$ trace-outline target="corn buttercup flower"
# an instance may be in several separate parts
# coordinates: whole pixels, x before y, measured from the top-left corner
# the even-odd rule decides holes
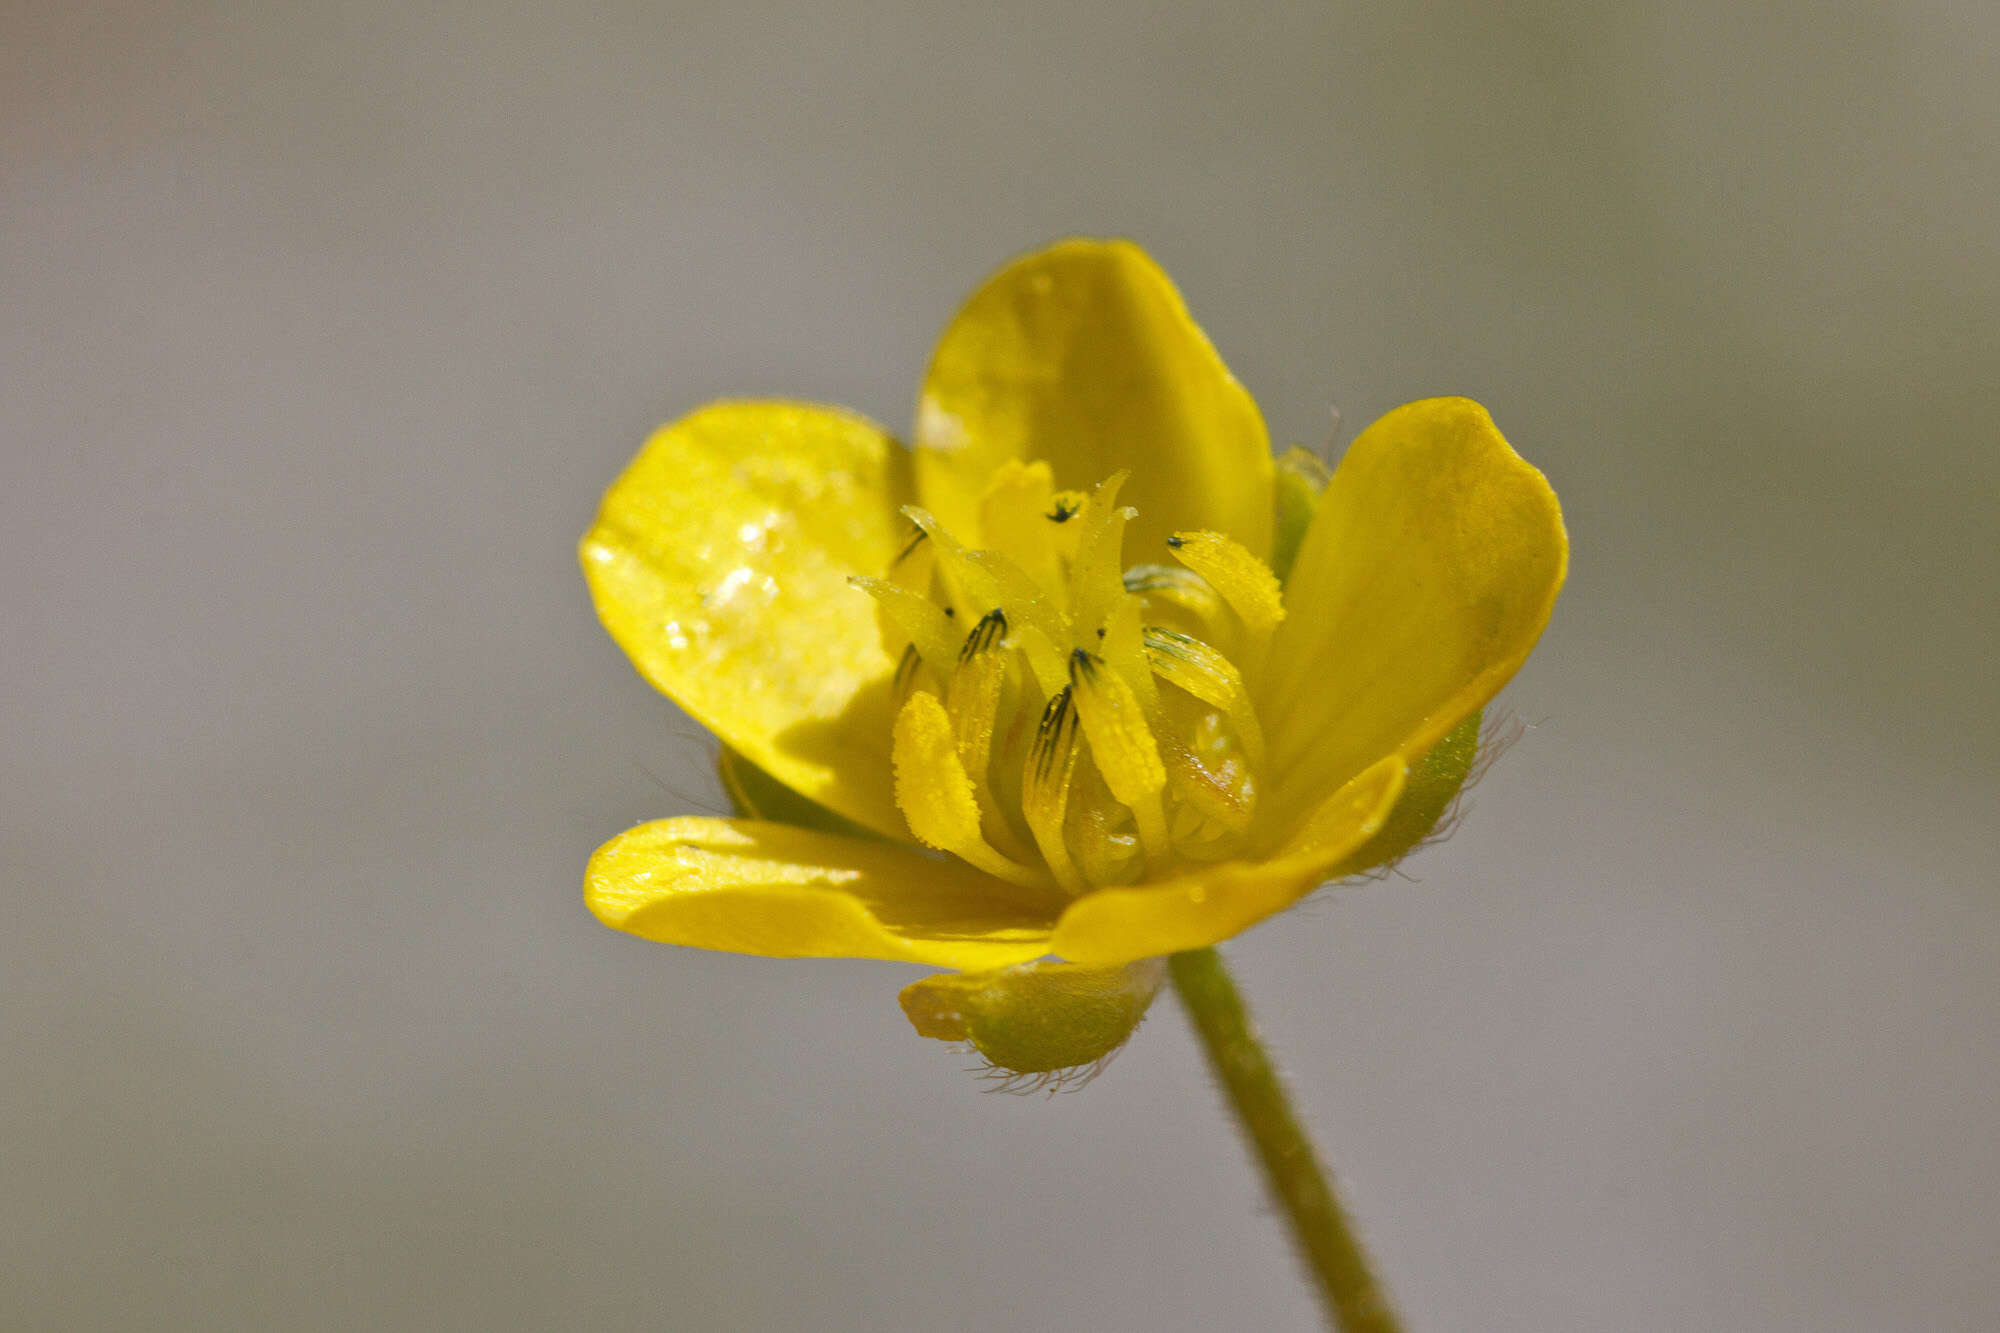
[[[585,898],[604,923],[657,942],[774,956],[865,956],[951,969],[906,988],[902,1006],[921,1034],[972,1043],[1000,1068],[1031,1073],[1090,1063],[1118,1046],[1147,1009],[1168,956],[1232,937],[1324,883],[1392,863],[1432,831],[1473,763],[1481,709],[1519,668],[1545,626],[1566,570],[1567,542],[1554,492],[1471,400],[1441,397],[1398,408],[1360,434],[1331,476],[1303,450],[1274,460],[1261,416],[1146,253],[1127,243],[1071,240],[1018,259],[988,280],[946,329],[922,386],[912,448],[846,410],[791,402],[718,402],[658,431],[608,492],[580,553],[601,619],[644,676],[720,738],[722,779],[743,818],[665,818],[614,837],[589,862]]]

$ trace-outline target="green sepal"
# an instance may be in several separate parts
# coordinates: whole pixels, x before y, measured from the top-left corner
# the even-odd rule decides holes
[[[905,987],[899,997],[904,1012],[920,1036],[969,1044],[997,1069],[1010,1074],[1041,1075],[1096,1064],[1122,1046],[1142,1020],[1166,974],[1162,959],[1146,959],[1118,966],[1037,961],[984,972],[934,974]]]
[[[1275,489],[1275,516],[1270,566],[1282,585],[1287,579],[1331,474],[1325,463],[1302,447],[1294,446],[1276,460],[1274,475]]]
[[[1405,788],[1381,830],[1336,869],[1332,878],[1344,878],[1380,869],[1395,863],[1430,836],[1447,813],[1471,771],[1479,748],[1482,713],[1476,711],[1453,729],[1410,768]]]
[[[739,816],[810,828],[840,835],[877,839],[879,834],[796,792],[726,745],[719,747],[716,763],[718,775],[725,793]]]

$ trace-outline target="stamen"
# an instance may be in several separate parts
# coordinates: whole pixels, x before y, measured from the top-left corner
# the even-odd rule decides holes
[[[1084,530],[1071,574],[1072,621],[1075,640],[1071,647],[1087,646],[1086,636],[1094,636],[1118,601],[1124,597],[1121,556],[1125,524],[1137,511],[1116,506],[1116,497],[1130,473],[1119,471],[1099,485],[1089,498]]]
[[[913,643],[905,646],[892,679],[892,692],[899,705],[919,686],[935,688],[936,684],[935,674],[928,670]]]
[[[1027,464],[1009,459],[997,469],[980,501],[980,537],[982,546],[1005,555],[1042,589],[1060,598],[1063,588],[1057,552],[1048,537],[1046,515],[1054,494],[1052,470],[1044,460]]]
[[[928,512],[911,505],[902,511],[932,537],[947,583],[953,585],[957,599],[971,606],[1003,608],[1045,694],[1060,689],[1064,676],[1058,645],[1065,639],[1065,618],[1044,593],[1019,567],[998,552],[968,549],[941,528]]]
[[[1222,711],[1177,687],[1162,690],[1161,721],[1155,726],[1167,772],[1170,821],[1177,855],[1210,860],[1234,854],[1255,822],[1259,795],[1254,772],[1237,730]]]
[[[1134,883],[1143,878],[1148,859],[1131,810],[1112,798],[1097,765],[1086,761],[1079,766],[1072,814],[1066,829],[1084,877],[1092,885],[1114,885]]]
[[[1078,723],[1070,689],[1066,687],[1049,700],[1042,713],[1022,776],[1022,809],[1031,832],[1057,882],[1070,894],[1082,893],[1088,886],[1078,872],[1064,838],[1067,808],[1077,756]]]
[[[1173,793],[1201,815],[1215,822],[1231,833],[1246,833],[1254,817],[1254,791],[1245,774],[1228,772],[1235,764],[1225,764],[1225,772],[1213,772],[1185,746],[1170,742],[1165,748],[1165,760]]]
[[[935,550],[923,530],[911,524],[903,544],[885,572],[885,582],[930,599],[935,580],[936,563]],[[908,638],[907,632],[885,606],[878,602],[876,609],[877,623],[885,648],[893,652]]]
[[[996,607],[984,615],[975,625],[960,648],[958,658],[960,665],[989,651],[1005,637],[1008,627],[1003,608]]]
[[[949,709],[959,761],[973,783],[982,818],[982,826],[990,839],[1015,860],[1030,854],[1010,827],[992,785],[992,756],[1004,700],[1009,684],[1009,656],[1002,650],[1008,622],[998,608],[981,619],[966,639],[949,685]]]
[[[939,606],[926,595],[883,579],[857,576],[849,578],[849,584],[876,598],[880,612],[896,627],[941,679],[948,679],[957,657],[958,637],[951,624],[950,609]]]
[[[1079,648],[1071,654],[1069,674],[1083,729],[1099,772],[1114,799],[1131,810],[1150,861],[1164,864],[1172,849],[1161,797],[1167,779],[1159,751],[1134,691],[1117,672],[1106,669],[1103,659]]]
[[[986,842],[981,829],[981,815],[973,784],[958,756],[952,721],[943,704],[929,691],[918,691],[905,702],[895,721],[892,749],[896,799],[914,835],[922,843],[952,854],[998,878],[1027,887],[1043,882],[1037,874],[1001,855]]]
[[[1280,583],[1266,564],[1232,539],[1216,532],[1180,532],[1167,540],[1180,561],[1203,577],[1236,613],[1249,638],[1245,665],[1256,671],[1274,629],[1284,615]]]
[[[1148,722],[1157,730],[1159,719],[1159,696],[1153,673],[1146,654],[1142,626],[1142,610],[1138,599],[1128,595],[1120,597],[1118,604],[1108,617],[1105,627],[1098,631],[1102,656],[1133,689]]]
[[[1128,593],[1146,598],[1155,605],[1181,612],[1192,624],[1210,625],[1224,609],[1224,604],[1213,588],[1195,572],[1185,567],[1143,563],[1127,569],[1122,581]]]
[[[1232,724],[1253,768],[1261,768],[1264,761],[1264,742],[1259,721],[1239,671],[1229,659],[1209,645],[1190,636],[1159,627],[1147,627],[1144,638],[1147,658],[1152,669],[1160,678],[1224,713]]]
[[[916,586],[915,582],[901,576],[924,546],[929,536],[920,528],[913,525],[903,545],[890,563],[889,577],[903,586]],[[926,574],[930,573],[928,565],[922,572]]]

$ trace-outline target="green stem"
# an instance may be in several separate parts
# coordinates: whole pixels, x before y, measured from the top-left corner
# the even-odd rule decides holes
[[[1292,1106],[1279,1074],[1253,1030],[1248,1011],[1217,950],[1208,948],[1172,955],[1170,973],[1231,1106],[1251,1142],[1272,1191],[1284,1209],[1299,1250],[1317,1282],[1329,1314],[1340,1333],[1398,1333],[1400,1325],[1372,1271],[1359,1239],[1332,1192],[1330,1180]]]

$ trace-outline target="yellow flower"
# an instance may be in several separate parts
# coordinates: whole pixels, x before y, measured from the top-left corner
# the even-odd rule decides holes
[[[1481,709],[1518,669],[1544,627],[1565,572],[1567,545],[1555,494],[1474,402],[1446,397],[1397,408],[1357,437],[1330,481],[1299,451],[1274,462],[1259,409],[1224,366],[1163,273],[1132,243],[1072,240],[1019,259],[987,281],[947,329],[927,371],[911,450],[870,421],[836,408],[785,402],[719,402],[658,431],[608,493],[580,552],[600,617],[643,674],[722,740],[725,783],[749,819],[679,817],[637,827],[600,848],[586,872],[587,902],[605,923],[656,941],[761,955],[891,958],[978,974],[921,981],[904,998],[918,1030],[995,1047],[1031,1031],[1008,1068],[1045,1068],[1129,1030],[1159,981],[1153,958],[1231,937],[1329,879],[1388,862],[1426,835],[1465,776]]]

